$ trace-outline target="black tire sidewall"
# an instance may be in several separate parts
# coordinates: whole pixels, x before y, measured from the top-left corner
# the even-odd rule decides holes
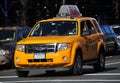
[[[73,67],[71,70],[72,70],[72,74],[77,75],[81,75],[82,74],[82,70],[83,64],[82,57],[80,52],[77,52],[76,55]]]
[[[16,73],[18,77],[27,77],[29,73],[29,71],[21,71],[18,69],[16,69]]]
[[[105,68],[105,54],[104,56],[105,53],[102,49],[99,54],[99,56],[97,62],[94,66],[94,70],[97,72],[103,71]]]

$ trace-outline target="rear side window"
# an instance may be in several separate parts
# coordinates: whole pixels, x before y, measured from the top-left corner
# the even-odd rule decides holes
[[[92,20],[92,21],[96,28],[99,33],[101,33],[101,30],[99,25],[96,20]]]

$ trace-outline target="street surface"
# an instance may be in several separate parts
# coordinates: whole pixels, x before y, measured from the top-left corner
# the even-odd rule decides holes
[[[0,70],[0,83],[120,83],[120,55],[118,55],[116,56],[107,57],[106,60],[106,67],[105,71],[101,72],[94,72],[93,68],[90,66],[85,66],[83,70],[83,74],[81,75],[73,75],[69,74],[70,73],[66,71],[62,71],[56,72],[57,73],[51,75],[47,75],[44,70],[35,70],[31,71],[28,77],[23,77],[19,78],[16,76],[15,69],[4,70]]]

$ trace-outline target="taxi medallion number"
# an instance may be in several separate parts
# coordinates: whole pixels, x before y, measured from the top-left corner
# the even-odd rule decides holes
[[[34,59],[45,59],[45,53],[35,53],[34,55]]]

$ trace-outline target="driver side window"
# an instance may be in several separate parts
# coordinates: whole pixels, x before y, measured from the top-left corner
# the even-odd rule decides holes
[[[90,31],[89,30],[85,21],[82,21],[81,24],[81,35],[85,36],[89,34],[90,33],[86,33]]]
[[[96,32],[93,25],[92,24],[89,20],[85,21],[82,21],[81,24],[81,35],[87,35],[96,33]]]

